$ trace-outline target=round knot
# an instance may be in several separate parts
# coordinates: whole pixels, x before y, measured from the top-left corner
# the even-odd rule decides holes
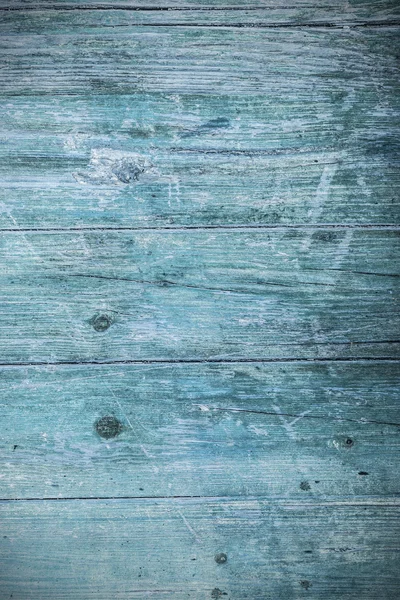
[[[226,554],[224,553],[219,553],[215,555],[215,561],[219,564],[223,564],[227,562],[228,558]]]
[[[115,437],[120,434],[123,428],[122,423],[117,419],[113,416],[105,416],[96,421],[95,428],[98,434],[105,439],[109,439]]]
[[[96,332],[103,332],[107,330],[110,326],[112,324],[112,320],[108,315],[104,314],[101,314],[94,316],[91,322],[92,325]]]

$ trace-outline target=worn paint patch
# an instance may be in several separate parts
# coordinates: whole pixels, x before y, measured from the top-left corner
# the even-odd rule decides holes
[[[73,176],[79,183],[97,185],[105,184],[124,185],[137,181],[141,175],[151,166],[150,160],[145,156],[137,153],[120,151],[107,148],[101,148],[91,150],[91,156],[87,171],[83,172],[82,171],[74,172]]]

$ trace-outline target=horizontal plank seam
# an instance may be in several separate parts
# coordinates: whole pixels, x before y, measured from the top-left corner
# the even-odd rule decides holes
[[[214,155],[243,157],[247,158],[252,157],[276,157],[280,156],[289,157],[303,157],[307,158],[311,155],[319,154],[325,152],[335,151],[334,146],[325,146],[321,149],[311,145],[305,149],[293,147],[289,147],[282,149],[266,149],[260,148],[254,149],[246,148],[242,149],[212,148],[204,148],[198,147],[186,148],[174,146],[172,147],[165,147],[152,145],[151,152],[182,154],[209,155]],[[65,159],[65,154],[61,153],[53,153],[52,155],[44,152],[33,154],[10,154],[4,158],[10,163],[13,163],[19,167],[26,165],[36,166],[34,163],[41,165],[45,161],[49,164],[58,162]],[[290,168],[297,169],[312,166],[317,166],[321,167],[333,165],[358,166],[359,162],[355,159],[349,159],[345,161],[341,159],[335,160],[318,160],[309,158],[310,162],[294,165]],[[82,154],[78,156],[68,158],[70,164],[74,163],[77,165],[86,164],[86,156]],[[6,91],[5,95],[0,93],[0,100],[6,100],[10,95]],[[76,94],[66,94],[67,97],[79,98],[82,94],[78,93]],[[9,130],[2,130],[11,136],[14,134],[14,129]],[[393,172],[397,172],[397,163],[392,162]],[[59,135],[65,135],[61,132],[50,133],[55,137]],[[14,95],[24,98],[26,94],[20,94],[19,92]]]
[[[148,28],[154,27],[167,28],[184,28],[223,29],[279,29],[283,30],[290,29],[345,29],[388,28],[400,26],[400,19],[386,22],[346,22],[342,23],[322,22],[310,22],[288,23],[279,22],[273,23],[217,23],[210,24],[200,23],[136,23],[129,26]],[[100,27],[109,27],[113,29],[120,27],[128,27],[125,25],[116,25],[102,26]]]
[[[247,148],[242,149],[232,148],[207,148],[195,147],[187,148],[179,146],[172,146],[168,148],[168,152],[179,154],[192,154],[215,155],[242,156],[284,156],[301,155],[306,157],[311,154],[315,154],[321,152],[321,148],[310,146],[304,149],[296,147],[287,147],[280,149],[273,149],[257,148],[253,149]],[[325,161],[316,159],[311,163],[298,165],[299,168],[312,165],[324,166],[331,165],[337,165],[343,163],[342,159]],[[152,150],[165,151],[166,148],[154,146]],[[334,146],[325,146],[324,151],[334,150]],[[36,158],[36,156],[25,156],[24,159],[31,159]],[[48,156],[44,154],[42,158],[48,159]],[[349,161],[347,164],[351,164]]]
[[[148,501],[161,500],[174,502],[174,500],[191,501],[203,500],[211,502],[215,501],[236,502],[262,502],[273,506],[292,507],[309,507],[320,506],[324,507],[337,506],[387,506],[400,507],[400,497],[390,495],[385,501],[385,496],[381,496],[368,500],[362,499],[358,500],[336,500],[316,502],[314,501],[308,501],[292,502],[278,498],[273,500],[260,496],[205,496],[197,495],[191,496],[121,496],[65,497],[45,497],[39,498],[31,497],[25,498],[21,497],[0,499],[0,503],[33,502],[59,502],[82,501],[124,501],[128,500],[141,501]]]
[[[28,5],[1,7],[0,10],[5,11],[22,11],[26,10],[33,11],[44,10],[42,11],[51,10],[60,11],[67,10],[78,11],[83,10],[87,11],[96,10],[105,10],[112,11],[117,10],[126,11],[149,12],[191,12],[195,11],[202,12],[231,12],[247,10],[248,11],[271,10],[261,6],[238,7],[234,6],[206,7],[187,6],[179,7],[147,6],[131,6],[120,4],[113,5],[100,3],[91,5],[75,5],[67,4],[63,5],[49,4],[44,5],[40,3],[32,6]],[[296,6],[280,6],[278,10],[294,10]],[[302,6],[302,9],[315,9],[315,6]]]
[[[294,146],[277,149],[268,149],[260,147],[256,148],[248,148],[202,147],[160,146],[152,144],[149,149],[152,153],[159,152],[165,154],[169,152],[184,154],[217,155],[242,156],[248,157],[261,156],[307,156],[305,157],[323,152],[331,152],[337,151],[333,145],[326,145],[322,147],[312,146],[308,146],[302,149]],[[4,156],[8,161],[12,161],[18,165],[35,162],[49,161],[58,161],[65,158],[65,153],[53,151],[51,154],[45,151],[37,151],[31,154],[14,152]],[[314,165],[320,166],[344,164],[349,165],[358,165],[357,159],[351,158],[347,158],[345,163],[342,157],[334,160],[321,160],[315,159],[310,163],[300,164],[292,168]],[[72,162],[79,164],[86,161],[86,154],[84,153],[69,157],[69,165]],[[7,133],[9,136],[22,134],[20,129],[3,127],[2,133]],[[54,137],[65,134],[65,131],[59,130],[50,131],[50,133],[45,131],[45,135],[51,135]],[[183,131],[188,134],[182,133],[182,138],[187,137],[193,132],[186,127]],[[25,133],[29,136],[33,137],[37,136],[37,130],[31,131],[27,130]],[[10,95],[6,92],[5,94],[0,93],[0,100],[5,100]],[[65,97],[70,97],[72,93],[65,93]],[[120,96],[131,96],[131,93],[126,94],[124,93]],[[103,135],[105,134],[95,132],[94,135]],[[17,92],[22,96],[27,95]],[[43,95],[40,91],[37,95]],[[86,98],[86,92],[82,93]]]
[[[184,28],[223,29],[280,29],[284,30],[289,29],[336,29],[383,28],[400,27],[400,20],[394,20],[385,22],[374,21],[368,22],[346,22],[342,23],[326,22],[306,22],[286,23],[282,22],[268,23],[209,23],[211,24],[199,23],[135,23],[128,25],[107,25],[99,24],[99,28],[106,28],[117,29],[118,27],[153,28]],[[0,8],[0,12],[6,10]],[[21,35],[20,31],[15,35]],[[7,35],[13,35],[12,33]]]
[[[213,225],[161,226],[144,226],[139,227],[109,226],[59,227],[34,227],[0,228],[0,233],[71,233],[84,231],[91,232],[144,232],[153,231],[158,232],[169,231],[184,232],[192,230],[197,231],[209,230],[226,231],[237,230],[241,231],[252,230],[278,230],[282,231],[294,229],[302,230],[331,229],[353,230],[400,231],[400,225],[392,224],[346,224],[318,223],[316,224],[290,224],[284,225],[280,224],[252,225]]]
[[[272,10],[293,11],[299,8],[296,4],[273,7],[267,7],[258,5],[248,6],[233,6],[229,5],[221,6],[156,6],[146,5],[148,6],[103,3],[91,4],[52,4],[48,3],[44,4],[39,2],[38,3],[29,5],[23,4],[16,6],[11,5],[0,7],[1,11],[19,12],[22,11],[62,11],[66,10],[77,11],[94,11],[98,10],[107,11],[113,11],[117,10],[121,11],[140,12],[227,12],[260,11],[268,12]],[[301,10],[315,10],[316,5],[302,5]],[[380,21],[382,19],[374,19]]]
[[[77,89],[72,88],[66,92],[65,90],[59,89],[54,89],[49,91],[45,89],[40,90],[36,90],[31,86],[30,90],[28,86],[24,91],[18,90],[8,90],[0,92],[0,99],[5,100],[9,98],[18,98],[22,99],[34,97],[40,97],[44,99],[51,97],[58,98],[81,99],[87,97],[87,92],[82,92]],[[135,91],[115,92],[105,92],[99,91],[95,94],[99,97],[111,94],[115,97],[122,96],[131,95],[135,93]],[[191,95],[198,95],[206,98],[215,94],[206,92],[201,90]],[[259,98],[266,95],[262,92],[255,91],[252,95]],[[229,94],[219,93],[220,98],[227,98]],[[315,74],[315,78],[323,79],[324,75]],[[182,97],[183,95],[189,96],[191,94],[187,92],[181,92]],[[299,167],[310,166],[311,163],[303,165],[299,165]],[[338,164],[336,163],[320,163],[320,165],[333,164]],[[41,35],[45,34],[36,34],[36,40]],[[168,91],[164,94],[169,94],[173,93],[172,91]],[[164,93],[157,90],[153,93]],[[43,37],[49,38],[48,35]]]
[[[208,359],[159,359],[137,360],[120,360],[98,361],[94,360],[80,361],[48,361],[26,362],[0,362],[0,368],[42,367],[51,366],[86,366],[90,365],[95,366],[132,365],[183,364],[238,364],[249,363],[253,364],[288,363],[324,363],[347,362],[385,362],[400,363],[400,358],[388,356],[374,357],[361,357],[347,357],[323,358],[319,357],[307,358],[294,358],[290,357],[280,358],[256,358]],[[399,343],[398,342],[370,342],[370,344],[389,343]]]

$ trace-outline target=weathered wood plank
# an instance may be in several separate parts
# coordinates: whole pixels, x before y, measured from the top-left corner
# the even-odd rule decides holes
[[[2,430],[0,450],[1,473],[0,498],[46,498],[184,496],[263,496],[296,500],[376,496],[383,497],[398,494],[400,477],[400,406],[398,400],[400,364],[396,362],[358,362],[342,363],[323,363],[154,365],[6,368],[0,369],[1,413]]]
[[[0,240],[1,321],[0,326],[0,361],[4,363],[136,360],[341,357],[394,356],[397,351],[397,296],[399,279],[395,264],[400,238],[397,230],[348,230],[328,231],[298,230],[245,230],[237,231],[175,231],[153,232],[7,233]]]
[[[367,23],[386,23],[400,17],[400,10],[396,0],[368,0],[361,2],[354,0],[339,0],[334,3],[323,0],[316,1],[298,0],[290,2],[283,0],[263,0],[262,4],[246,0],[232,0],[225,2],[218,0],[159,0],[154,6],[147,0],[120,0],[116,2],[109,0],[57,0],[0,0],[0,8],[12,11],[36,11],[44,8],[51,18],[53,11],[96,9],[99,13],[102,9],[111,9],[128,13],[119,18],[129,18],[131,23],[140,24],[155,24],[233,25],[274,26],[282,24],[316,24],[333,25]],[[2,15],[10,24],[19,23],[20,15]],[[134,12],[130,16],[128,10]]]
[[[399,184],[397,130],[393,124],[399,113],[397,50],[400,38],[397,29],[385,28],[378,31],[237,31],[170,29],[160,35],[158,28],[147,32],[122,23],[112,35],[102,12],[67,12],[46,20],[43,14],[29,13],[22,24],[12,20],[19,35],[4,36],[3,91],[28,93],[27,97],[4,97],[1,106],[4,116],[1,126],[1,227],[147,226],[300,223],[398,223]],[[141,81],[153,76],[154,85],[134,85],[135,95],[120,95],[132,89],[105,81],[110,77],[134,77],[143,70]],[[170,69],[173,94],[162,94],[167,80],[159,70]],[[59,97],[32,96],[35,90],[43,94],[48,83]],[[104,80],[92,80],[93,70],[101,69]],[[221,76],[226,89],[212,79]],[[302,59],[302,73],[298,68],[299,55]],[[256,49],[252,55],[247,52],[250,45]]]
[[[92,98],[9,98],[1,101],[0,196],[2,204],[0,227],[4,229],[19,227],[141,227],[315,223],[399,223],[400,172],[397,133],[392,121],[400,112],[400,96],[392,89],[381,93],[373,89],[362,93],[330,93],[319,99],[317,112],[313,94],[301,99],[273,96],[233,97],[136,95],[130,96],[96,96]]]
[[[398,85],[399,69],[398,58],[400,39],[398,27],[357,29],[282,29],[278,30],[205,28],[149,27],[145,29],[133,26],[109,27],[107,23],[96,21],[97,27],[79,25],[81,15],[72,10],[65,22],[55,13],[54,18],[46,21],[44,13],[19,30],[17,35],[8,33],[6,24],[0,31],[1,72],[0,85],[3,95],[61,94],[114,93],[145,93],[245,95],[274,93],[299,99],[312,94],[316,105],[326,93],[342,92],[345,84],[356,92]]]
[[[4,503],[0,506],[2,514],[1,559],[1,597],[22,600],[86,600],[94,596],[96,600],[149,598],[250,600],[320,598],[338,599],[395,600],[400,585],[398,563],[399,507],[395,505],[381,506],[349,504],[326,505],[270,504],[264,501],[244,500],[174,500],[42,502]]]
[[[10,231],[0,239],[0,353],[1,370],[2,417],[0,498],[20,500],[0,502],[4,517],[1,541],[0,597],[31,600],[138,598],[298,599],[305,597],[391,599],[398,597],[398,503],[400,414],[395,392],[400,363],[382,358],[398,356],[396,299],[398,276],[393,263],[400,237],[395,229],[356,230],[354,224],[398,224],[395,204],[399,189],[394,119],[398,117],[399,28],[391,27],[399,16],[398,2],[309,3],[249,5],[177,0],[168,7],[224,10],[59,10],[94,6],[93,2],[47,3],[58,10],[4,12],[0,26],[2,66],[0,84],[6,112],[1,127],[1,227]],[[309,227],[277,230],[203,231],[32,234],[20,228],[194,227],[309,223]],[[288,358],[318,358],[310,362],[242,362]],[[313,229],[324,222],[352,224],[350,228]],[[371,21],[375,27],[337,30]],[[32,8],[40,4],[19,2],[11,8]],[[339,362],[346,357],[382,360]],[[117,7],[145,5],[122,0]],[[300,23],[334,28],[298,28]],[[171,496],[204,496],[195,501]]]
[[[312,25],[327,26],[340,26],[379,25],[388,24],[400,18],[400,8],[395,0],[352,2],[341,0],[333,4],[328,2],[308,2],[298,1],[289,3],[284,0],[263,3],[239,1],[226,3],[221,1],[215,2],[173,2],[162,0],[155,6],[149,5],[148,1],[133,2],[129,0],[118,2],[87,0],[77,2],[61,1],[20,1],[0,0],[0,9],[7,10],[2,16],[3,23],[8,25],[8,32],[17,31],[22,24],[29,27],[29,19],[37,14],[39,10],[46,11],[44,16],[49,20],[56,18],[68,20],[66,13],[72,10],[79,11],[79,22],[92,24],[101,19],[119,26],[123,24],[146,26],[152,25],[161,26],[175,25],[212,26],[267,27]],[[51,22],[46,24],[51,27]]]
[[[84,159],[70,157],[23,157],[3,160],[0,188],[1,206],[0,221],[1,229],[48,228],[144,228],[229,226],[343,224],[353,225],[400,224],[400,170],[389,164],[386,158],[379,155],[368,159],[348,157],[342,160],[338,152],[321,151],[280,154],[276,156],[196,153],[160,151],[138,153],[111,150],[104,147],[92,150],[90,156]]]
[[[103,146],[122,151],[166,149],[198,150],[203,152],[232,150],[237,152],[337,150],[343,152],[356,149],[365,156],[395,153],[399,125],[400,103],[397,85],[387,87],[383,90],[372,89],[357,91],[344,84],[341,92],[328,91],[318,99],[318,107],[312,94],[297,98],[293,95],[281,97],[278,90],[271,90],[267,95],[221,97],[217,95],[183,95],[149,94],[117,95],[95,94],[84,97],[58,96],[29,96],[0,98],[2,143],[0,149],[2,157],[22,155],[52,158],[87,158],[89,150]]]

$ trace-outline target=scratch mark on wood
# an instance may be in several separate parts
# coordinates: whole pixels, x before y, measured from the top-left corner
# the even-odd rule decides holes
[[[129,426],[138,440],[138,443],[139,447],[143,453],[147,458],[149,458],[153,459],[155,457],[151,454],[150,454],[143,444],[142,444],[140,440],[140,436],[138,434],[131,421],[124,410],[119,400],[112,389],[108,384],[107,386],[108,388],[115,401]]]
[[[334,257],[332,269],[335,270],[340,270],[341,267],[346,257],[349,252],[353,236],[353,230],[347,230],[344,235],[342,239],[337,247],[336,252]]]
[[[291,439],[296,439],[297,435],[293,428],[294,424],[305,416],[310,412],[310,410],[304,411],[294,418],[294,420],[289,423],[282,412],[279,406],[274,406],[272,407],[281,421],[283,427]]]
[[[189,531],[194,537],[197,543],[201,543],[201,539],[193,528],[188,521],[186,517],[185,517],[180,509],[177,509],[178,514],[179,514],[183,521],[185,525]]]
[[[329,196],[332,181],[338,168],[338,163],[326,165],[324,168],[314,197],[314,200],[308,213],[309,222],[313,223],[317,222],[321,217],[327,200]],[[312,237],[311,232],[305,239],[302,245],[302,251],[308,251],[311,245]]]

